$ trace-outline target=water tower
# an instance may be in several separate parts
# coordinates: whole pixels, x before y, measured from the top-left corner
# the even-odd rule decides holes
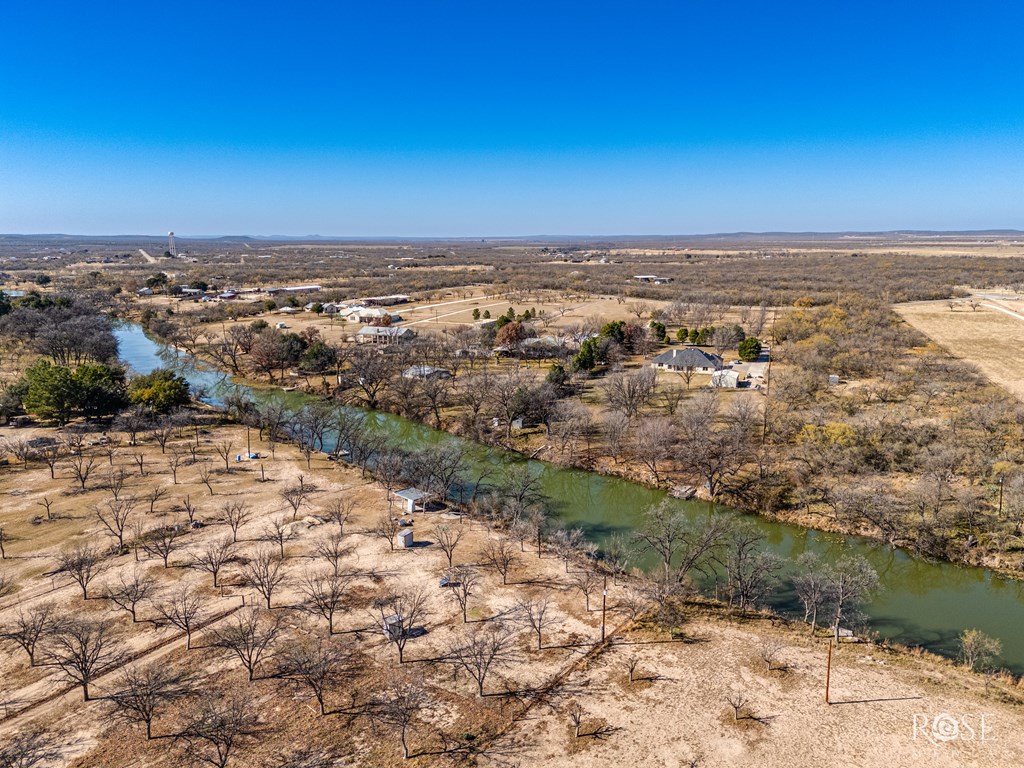
[[[177,257],[177,252],[175,243],[174,232],[170,231],[168,234],[168,251],[172,257]]]

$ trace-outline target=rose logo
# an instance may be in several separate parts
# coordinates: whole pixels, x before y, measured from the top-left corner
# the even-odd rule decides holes
[[[958,738],[960,728],[959,721],[949,714],[943,713],[936,716],[932,724],[932,738],[938,741],[944,742],[951,741]]]

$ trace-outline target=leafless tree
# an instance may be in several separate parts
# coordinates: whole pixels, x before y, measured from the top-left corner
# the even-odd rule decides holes
[[[250,607],[241,610],[213,632],[213,645],[223,649],[237,658],[246,670],[250,682],[254,680],[257,668],[273,653],[273,649],[282,633],[280,618],[276,615],[255,607]]]
[[[231,472],[230,461],[234,448],[234,443],[230,439],[226,439],[213,443],[214,450],[219,457],[223,460],[225,468],[225,472]]]
[[[614,373],[607,378],[602,386],[609,407],[622,413],[629,418],[634,417],[642,408],[648,404],[655,391],[657,380],[656,371],[652,368],[646,366],[633,373]]]
[[[121,494],[130,475],[130,473],[122,467],[115,468],[117,469],[112,469],[108,475],[108,480],[106,486],[115,500],[120,500]]]
[[[336,573],[318,574],[307,573],[302,577],[299,588],[302,595],[302,601],[299,606],[301,610],[324,618],[328,625],[329,635],[334,635],[334,618],[337,613],[345,608],[349,581]]]
[[[38,450],[36,455],[45,463],[49,470],[51,479],[55,479],[56,472],[56,468],[63,458],[64,454],[64,450],[60,443],[54,443],[54,444],[46,446]]]
[[[474,568],[466,565],[461,565],[448,569],[449,589],[448,593],[453,601],[457,603],[460,608],[464,624],[468,621],[467,614],[469,598],[474,594],[480,578]]]
[[[559,528],[552,537],[551,541],[559,558],[563,560],[565,568],[565,573],[569,573],[569,565],[573,558],[579,555],[584,539],[584,535],[582,529],[578,528],[569,529],[563,528]]]
[[[330,521],[337,524],[339,529],[339,533],[344,533],[344,527],[351,518],[355,504],[354,499],[347,499],[340,496],[329,501],[325,507],[324,514]]]
[[[161,525],[146,531],[141,541],[143,549],[152,556],[160,558],[165,569],[169,567],[169,558],[178,547],[177,541],[181,534],[177,525]]]
[[[0,768],[41,768],[59,763],[64,756],[67,744],[61,733],[49,728],[34,725],[10,735],[6,742],[0,745]]]
[[[394,551],[395,547],[395,538],[402,527],[398,519],[392,517],[390,512],[383,510],[380,514],[372,531],[374,535],[388,542],[390,550]]]
[[[153,578],[136,567],[129,573],[120,572],[116,581],[105,590],[104,597],[110,600],[117,606],[131,615],[133,624],[138,622],[137,611],[139,604],[151,598],[155,591],[156,583]]]
[[[21,647],[29,657],[30,666],[35,666],[37,653],[41,641],[56,631],[62,619],[54,603],[37,603],[28,607],[18,606],[14,618],[0,627],[0,639],[9,641]]]
[[[99,551],[84,545],[80,545],[71,549],[60,552],[57,556],[57,567],[56,572],[65,574],[72,578],[78,584],[82,591],[83,599],[88,599],[88,587],[91,581],[104,570],[106,566]]]
[[[79,453],[69,457],[65,462],[65,466],[69,469],[73,477],[78,483],[82,491],[86,490],[88,480],[96,467],[96,459],[83,453]]]
[[[169,704],[192,695],[195,691],[195,683],[189,675],[166,664],[154,663],[144,667],[131,665],[122,672],[115,691],[107,697],[114,706],[116,715],[129,723],[144,725],[147,740],[152,739],[152,727],[154,719]]]
[[[120,655],[113,647],[112,626],[107,622],[75,618],[64,621],[49,639],[48,661],[59,669],[68,681],[82,688],[84,700],[90,701],[89,687],[93,680],[118,662]]]
[[[572,586],[579,591],[585,597],[586,611],[590,611],[589,597],[602,587],[602,579],[593,571],[587,568],[573,574],[572,582]]]
[[[227,538],[209,542],[197,554],[193,555],[192,566],[213,575],[213,587],[218,588],[218,577],[225,565],[233,561],[234,557],[234,542]]]
[[[96,515],[100,522],[117,542],[117,546],[119,550],[124,548],[124,535],[130,517],[137,503],[136,499],[129,497],[118,499],[110,499],[96,507]]]
[[[507,585],[507,578],[516,559],[516,553],[512,544],[506,537],[489,539],[485,546],[484,553],[485,561],[495,568],[501,575],[503,585]]]
[[[318,637],[290,644],[281,652],[278,667],[278,673],[283,679],[310,690],[316,699],[322,716],[327,714],[326,697],[328,691],[340,681],[353,673],[353,653],[333,640]]]
[[[270,609],[272,596],[277,589],[285,580],[286,575],[282,568],[282,561],[275,553],[269,550],[261,550],[243,565],[241,572],[242,580],[246,585],[257,590],[265,599],[267,609]]]
[[[537,598],[521,598],[517,601],[515,615],[517,621],[531,630],[536,635],[538,651],[543,648],[543,634],[547,631],[554,628],[560,624],[560,619],[556,616],[553,603],[547,596]]]
[[[396,729],[399,735],[403,759],[408,759],[410,754],[407,735],[416,722],[421,712],[430,706],[430,700],[420,677],[395,673],[383,691],[374,697],[372,712],[375,719]]]
[[[238,537],[238,529],[250,519],[250,513],[246,504],[244,501],[227,501],[222,506],[222,518],[231,530],[233,543],[237,543]]]
[[[285,545],[296,538],[296,533],[286,520],[279,518],[273,518],[265,524],[260,537],[261,540],[271,544],[277,545],[281,559],[285,559]]]
[[[345,543],[343,536],[339,531],[334,531],[326,537],[314,542],[313,549],[315,556],[326,561],[331,568],[334,575],[338,575],[340,571],[340,566],[342,559],[352,552],[352,547]]]
[[[185,512],[190,526],[195,522],[195,518],[199,508],[190,501],[190,496],[186,496],[181,503],[181,509]]]
[[[186,584],[172,594],[170,599],[157,603],[155,609],[163,621],[186,633],[186,651],[191,649],[192,632],[200,622],[200,616],[202,612],[202,603],[197,591]]]
[[[773,638],[767,637],[762,639],[759,648],[759,654],[761,659],[766,663],[768,672],[773,671],[773,667],[778,663],[779,655],[785,647],[783,641],[778,638]]]
[[[150,424],[149,433],[157,442],[160,446],[162,453],[166,453],[166,448],[169,442],[179,425],[172,415],[162,415]]]
[[[606,414],[603,418],[601,424],[605,439],[607,450],[613,461],[617,463],[618,459],[622,452],[630,423],[628,417],[617,411],[613,411]]]
[[[734,717],[734,721],[738,721],[740,718],[740,714],[743,709],[748,704],[748,700],[742,692],[738,691],[730,691],[726,698],[727,702],[733,711]]]
[[[491,673],[510,664],[516,657],[513,646],[513,635],[501,621],[494,621],[482,626],[478,625],[467,632],[450,647],[447,656],[456,668],[468,674],[476,684],[479,696],[483,698],[486,680]]]
[[[211,496],[215,494],[212,481],[212,473],[211,469],[207,463],[204,462],[200,464],[198,469],[200,482],[206,486]]]
[[[145,472],[145,466],[146,458],[144,453],[140,452],[133,454],[133,459],[136,463],[138,467],[140,477],[144,477],[146,473]]]
[[[797,560],[797,573],[793,579],[794,589],[805,610],[804,621],[810,623],[810,630],[812,637],[816,631],[818,613],[825,605],[829,596],[829,575],[824,565],[817,556],[810,553],[806,553]]]
[[[638,421],[633,429],[632,452],[634,457],[650,470],[656,485],[663,479],[661,474],[664,462],[673,457],[677,438],[677,431],[671,419],[667,417],[650,417]]]
[[[390,593],[373,601],[373,608],[379,616],[379,625],[384,632],[386,640],[396,646],[400,663],[404,663],[404,652],[406,644],[426,618],[428,610],[428,602],[427,593],[421,589],[415,588]],[[387,620],[397,618],[397,626],[389,625]]]
[[[578,702],[573,702],[567,707],[567,712],[570,722],[574,728],[574,732],[575,738],[580,738],[582,725],[586,713]]]
[[[299,511],[309,498],[311,487],[303,482],[296,485],[280,491],[280,498],[292,509],[292,521],[296,520]]]
[[[149,516],[155,514],[155,505],[162,499],[168,495],[169,491],[165,486],[156,486],[149,491],[143,498],[149,504],[148,512]]]
[[[186,452],[173,447],[171,454],[167,459],[168,467],[172,475],[172,480],[173,484],[178,484],[178,478],[177,474],[179,469],[183,466],[187,458]]]
[[[53,520],[54,518],[52,511],[53,500],[48,498],[47,496],[43,496],[41,501],[37,502],[38,505],[44,507],[46,512],[46,516],[47,520]]]
[[[464,534],[464,530],[460,527],[454,527],[444,524],[439,524],[433,528],[433,535],[438,545],[444,553],[447,559],[448,567],[452,569],[454,551],[460,542]]]
[[[240,744],[256,739],[264,730],[254,703],[247,695],[236,691],[226,695],[200,697],[195,711],[177,737],[187,744],[187,755],[192,759],[197,759],[216,768],[225,768]]]
[[[692,571],[704,568],[709,562],[715,550],[723,542],[730,525],[725,517],[713,516],[702,521],[690,520],[672,500],[665,500],[644,510],[643,522],[633,535],[636,541],[644,550],[658,554],[663,570],[663,583],[682,584]]]
[[[639,664],[639,658],[634,655],[629,655],[624,661],[624,665],[627,669],[628,681],[631,685],[634,681],[637,668]]]

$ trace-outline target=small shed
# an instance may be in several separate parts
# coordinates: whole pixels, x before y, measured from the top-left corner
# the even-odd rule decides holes
[[[425,509],[425,503],[431,494],[414,487],[401,490],[396,492],[395,496],[403,500],[403,508],[406,513],[415,513],[418,509],[421,511]]]
[[[840,377],[835,374],[830,374],[828,377],[828,384],[831,386],[835,386],[839,385],[840,381]]]
[[[414,534],[412,529],[402,529],[397,535],[397,542],[400,548],[407,549],[413,547],[414,539]]]
[[[394,642],[401,638],[404,632],[402,618],[396,614],[384,618],[382,627],[384,635],[389,641]]]

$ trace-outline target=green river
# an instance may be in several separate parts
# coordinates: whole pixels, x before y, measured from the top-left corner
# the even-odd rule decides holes
[[[765,534],[768,548],[789,561],[810,550],[830,559],[851,553],[865,556],[879,572],[884,589],[865,609],[872,628],[885,638],[949,655],[955,654],[958,634],[965,628],[976,628],[1003,641],[1002,664],[1017,675],[1024,674],[1024,584],[1004,578],[986,569],[926,561],[859,537],[829,534],[749,516]],[[642,510],[666,497],[664,492],[620,479],[525,459],[514,453],[465,442],[471,463],[480,468],[484,463],[527,462],[532,472],[540,476],[543,489],[552,501],[554,516],[565,525],[581,527],[598,544],[611,534],[632,530]],[[137,325],[124,324],[117,332],[122,360],[133,369],[144,374],[157,367],[174,367],[196,387],[203,388],[206,401],[216,404],[234,385],[224,375],[190,364],[187,359],[149,339]],[[408,448],[461,439],[394,415],[374,412],[370,415],[395,442]],[[775,593],[769,604],[784,613],[803,615],[794,595],[786,586]],[[691,515],[721,514],[703,501],[675,501]],[[298,404],[306,395],[286,393]]]

